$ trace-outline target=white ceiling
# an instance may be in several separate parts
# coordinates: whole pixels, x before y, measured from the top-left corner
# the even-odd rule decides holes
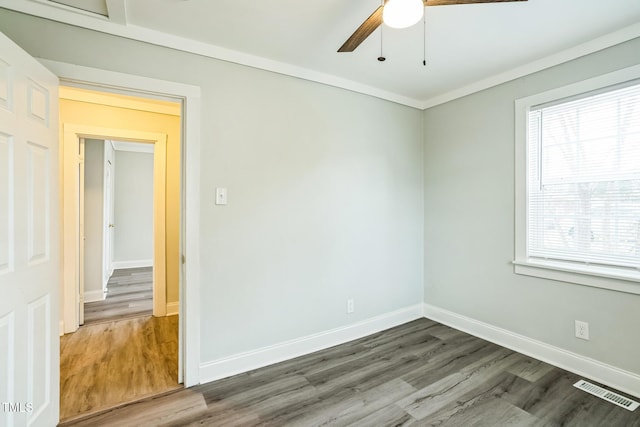
[[[106,18],[84,12],[73,14],[70,8],[44,0],[0,0],[0,6],[124,36],[153,42],[352,89],[417,107],[424,107],[492,84],[584,54],[630,38],[640,37],[640,0],[531,0],[523,2],[426,7],[426,35],[427,67],[423,66],[423,28],[421,24],[400,31],[383,26],[385,63],[375,60],[380,54],[380,28],[352,53],[336,53],[337,49],[379,4],[381,0],[327,0],[311,1],[289,0],[253,1],[245,0],[105,0],[113,22],[103,22]],[[166,38],[162,32],[179,37]]]

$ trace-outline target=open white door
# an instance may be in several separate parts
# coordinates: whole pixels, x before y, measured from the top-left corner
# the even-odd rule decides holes
[[[59,247],[58,106],[58,79],[4,35],[0,34],[0,400],[0,426],[51,426],[57,424],[59,415],[59,330],[58,319],[60,267]]]
[[[103,216],[104,224],[104,228],[103,241],[104,245],[103,256],[103,291],[106,297],[108,280],[113,273],[114,224],[114,188],[113,163],[115,156],[112,142],[108,140],[104,142],[104,184],[103,199],[104,212]]]

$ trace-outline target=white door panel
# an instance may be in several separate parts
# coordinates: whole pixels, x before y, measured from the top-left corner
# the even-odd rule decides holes
[[[58,141],[57,78],[5,36],[0,34],[0,349],[0,403],[0,425],[31,426],[49,426],[57,424],[59,412],[59,360],[58,321],[60,263],[59,259],[58,182]]]
[[[0,274],[6,272],[13,263],[13,256],[12,252],[13,246],[13,189],[11,181],[13,177],[13,140],[8,134],[0,134]]]
[[[112,273],[113,255],[114,219],[113,194],[113,182],[112,169],[113,149],[111,145],[111,141],[105,141],[104,172],[105,170],[103,200],[104,206],[103,241],[104,245],[103,256],[103,291],[106,295],[108,281]]]

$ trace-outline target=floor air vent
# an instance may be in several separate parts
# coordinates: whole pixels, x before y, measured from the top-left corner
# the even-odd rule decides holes
[[[580,389],[603,399],[633,412],[640,405],[639,403],[620,395],[588,382],[584,380],[581,380],[574,384],[574,386]]]

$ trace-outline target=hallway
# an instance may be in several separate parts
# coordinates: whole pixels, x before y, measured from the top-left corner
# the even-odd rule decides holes
[[[85,312],[84,325],[107,321],[119,320],[128,318],[151,315],[153,307],[153,271],[152,267],[116,269],[109,279],[107,286],[108,292],[105,300],[85,303],[84,308]]]

